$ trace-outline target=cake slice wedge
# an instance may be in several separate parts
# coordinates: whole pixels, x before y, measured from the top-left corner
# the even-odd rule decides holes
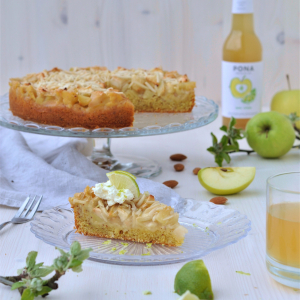
[[[98,197],[100,188],[102,188],[102,195],[112,195],[111,188],[112,186],[110,180],[107,183],[97,184],[95,188],[87,186],[83,192],[75,194],[74,197],[70,197],[69,200],[74,211],[75,225],[78,233],[90,236],[95,236],[112,239],[118,239],[146,243],[161,244],[171,246],[180,246],[184,241],[184,236],[187,232],[187,229],[178,223],[179,214],[174,212],[173,208],[155,200],[154,196],[146,192],[136,198],[129,200],[128,199],[132,198],[128,190],[124,189],[117,190],[115,194],[115,199],[108,198],[108,200]],[[110,190],[108,194],[104,191]]]

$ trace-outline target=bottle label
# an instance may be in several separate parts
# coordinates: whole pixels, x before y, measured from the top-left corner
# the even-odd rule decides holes
[[[232,13],[235,14],[244,14],[253,13],[253,0],[233,0],[232,5]]]
[[[252,117],[256,114],[260,112],[261,108],[262,87],[263,73],[263,62],[241,63],[222,61],[222,115],[229,118],[234,117],[240,119],[247,119]]]

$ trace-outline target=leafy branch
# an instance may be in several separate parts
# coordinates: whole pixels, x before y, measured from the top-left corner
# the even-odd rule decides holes
[[[213,146],[206,149],[215,156],[215,161],[221,168],[224,160],[229,164],[231,160],[229,154],[236,152],[245,152],[249,155],[251,153],[255,151],[251,150],[245,150],[239,148],[238,140],[242,140],[245,136],[245,132],[241,129],[235,128],[234,126],[236,123],[236,119],[232,116],[228,128],[224,125],[219,129],[227,133],[221,139],[219,143],[216,137],[212,132],[211,134],[212,136]]]
[[[75,272],[82,272],[82,262],[89,257],[89,253],[92,249],[90,248],[82,250],[79,242],[74,241],[71,246],[69,252],[66,252],[61,249],[57,248],[61,255],[54,260],[52,266],[44,266],[44,262],[36,264],[36,258],[38,253],[34,251],[29,252],[26,261],[26,267],[17,271],[18,275],[16,276],[8,276],[4,277],[0,276],[0,282],[6,285],[10,285],[12,290],[18,289],[21,295],[21,300],[32,300],[36,297],[40,296],[45,297],[53,290],[58,289],[58,285],[56,282],[61,276],[65,275],[66,271],[70,269]],[[42,279],[53,272],[55,273],[50,279]]]
[[[240,152],[244,152],[249,155],[255,152],[254,150],[250,150],[240,149],[238,141],[246,137],[246,134],[244,130],[233,127],[236,123],[236,118],[232,117],[229,124],[228,128],[224,125],[219,129],[226,133],[225,136],[224,134],[219,142],[217,138],[213,133],[211,133],[213,146],[206,149],[215,156],[215,161],[219,167],[223,167],[222,166],[224,160],[229,164],[231,160],[229,154]],[[293,113],[288,116],[293,125],[296,132],[296,139],[300,140],[300,130],[296,127],[295,123],[300,120],[300,117],[297,117],[296,113]],[[300,145],[296,145],[291,148],[300,148]]]

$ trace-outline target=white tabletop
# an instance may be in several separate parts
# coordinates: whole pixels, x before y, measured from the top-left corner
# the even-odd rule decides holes
[[[235,209],[247,215],[252,223],[252,229],[247,237],[234,244],[227,247],[213,252],[203,258],[211,277],[213,290],[216,300],[220,299],[237,300],[243,299],[282,300],[299,300],[300,292],[277,283],[269,275],[265,265],[266,178],[281,172],[300,170],[300,150],[294,149],[280,159],[263,159],[255,154],[248,156],[242,153],[232,155],[231,166],[255,166],[257,170],[256,176],[252,184],[244,191],[239,194],[228,196],[229,201],[226,207]],[[79,273],[69,272],[59,280],[59,289],[52,292],[46,299],[64,300],[69,299],[75,300],[90,299],[151,299],[160,300],[177,299],[179,296],[173,292],[175,275],[184,263],[150,267],[138,266],[134,267],[105,264],[90,261],[86,261],[83,266],[83,272]],[[152,180],[160,182],[173,179],[179,182],[175,190],[183,197],[193,198],[200,201],[209,201],[213,196],[202,188],[192,170],[196,167],[215,166],[213,156],[205,150],[211,145],[210,132],[215,132],[219,138],[222,134],[218,128],[222,125],[220,116],[216,121],[205,127],[181,133],[157,136],[132,138],[121,138],[112,140],[112,153],[126,153],[151,158],[160,163],[163,168],[163,172]],[[39,252],[37,262],[51,263],[58,253],[53,247],[36,238],[30,231],[30,223],[22,225],[9,225],[0,231],[0,275],[16,275],[16,270],[25,266],[25,260],[28,252],[34,250]],[[181,172],[175,172],[173,168],[174,163],[168,157],[175,153],[183,153],[188,157],[183,163],[186,169]],[[9,287],[0,284],[0,299],[20,299],[18,291],[10,291]],[[0,206],[0,218],[1,222],[8,220],[14,215],[16,210],[8,207]],[[235,271],[242,271],[252,274],[248,276],[239,274]],[[150,290],[153,295],[142,295],[145,290]]]

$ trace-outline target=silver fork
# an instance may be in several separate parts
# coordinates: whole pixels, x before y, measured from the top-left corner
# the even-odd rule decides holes
[[[41,196],[35,195],[29,195],[26,199],[13,218],[9,221],[5,222],[0,225],[0,230],[8,224],[10,223],[17,224],[22,224],[27,222],[31,220],[35,214],[38,209],[38,208],[43,197],[41,194]],[[39,197],[35,205],[31,210],[31,208],[35,201],[37,197]]]

